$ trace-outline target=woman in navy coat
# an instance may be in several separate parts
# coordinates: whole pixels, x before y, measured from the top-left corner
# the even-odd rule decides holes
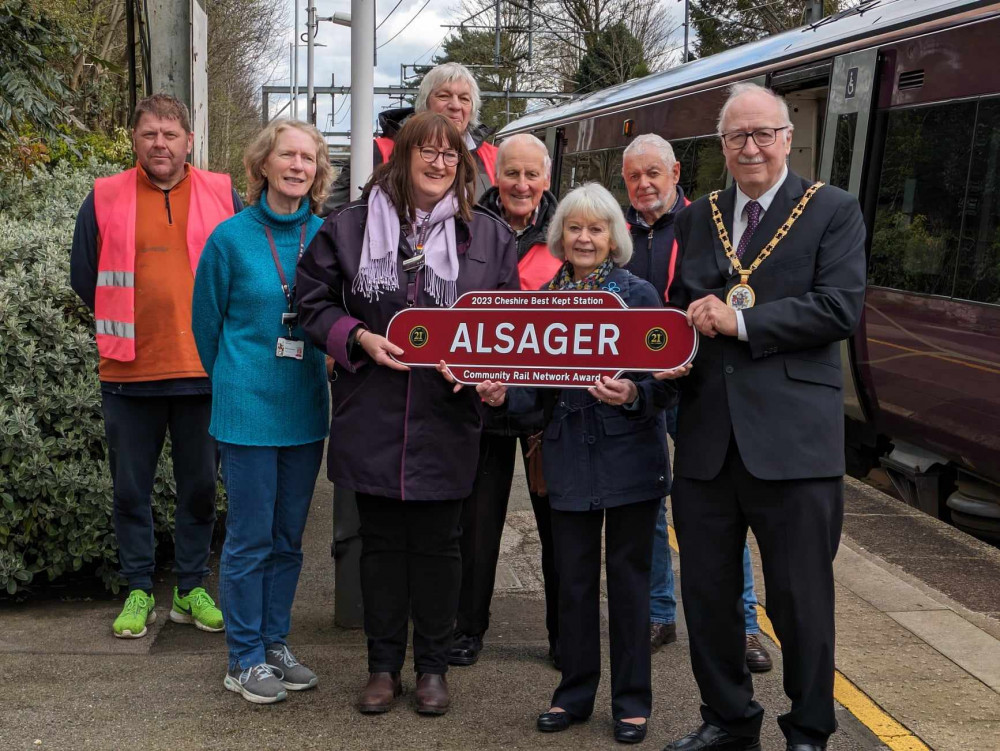
[[[630,375],[617,379],[606,378],[590,389],[512,389],[506,393],[511,412],[536,409],[541,403],[550,417],[542,437],[542,463],[551,506],[556,568],[560,579],[559,606],[562,680],[555,691],[549,710],[538,717],[539,731],[559,732],[590,717],[600,677],[601,532],[605,530],[614,737],[620,742],[635,743],[644,739],[651,708],[651,681],[648,592],[654,527],[659,500],[668,494],[670,485],[664,410],[676,401],[675,387],[646,375]],[[549,250],[566,263],[545,289],[609,290],[619,295],[629,307],[661,307],[661,300],[652,285],[621,268],[631,257],[632,243],[621,212],[610,192],[593,182],[571,192],[562,200],[549,227]]]

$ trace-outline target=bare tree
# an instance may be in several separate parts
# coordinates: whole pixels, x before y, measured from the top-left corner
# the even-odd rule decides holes
[[[287,28],[287,2],[283,0],[207,0],[208,27],[209,137],[209,162],[212,169],[229,173],[238,184],[242,185],[245,179],[242,166],[242,152],[260,127],[260,86],[271,78],[283,55],[284,34]]]

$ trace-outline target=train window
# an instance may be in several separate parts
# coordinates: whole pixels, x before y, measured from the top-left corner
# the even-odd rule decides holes
[[[951,296],[954,285],[957,255],[977,102],[967,101],[934,106],[888,111],[886,137],[872,239],[869,280],[873,285],[930,294]]]
[[[980,100],[972,146],[972,154],[964,216],[959,263],[954,296],[969,300],[1000,304],[1000,98]]]
[[[698,138],[671,141],[677,160],[681,165],[680,184],[687,198],[692,201],[714,190],[724,189],[726,185],[726,167],[718,136],[707,136]]]
[[[830,184],[848,191],[858,117],[858,112],[852,112],[839,115],[836,126]]]
[[[628,196],[622,176],[622,155],[624,148],[603,150],[564,155],[559,182],[559,196],[564,197],[569,190],[588,182],[597,182],[607,188],[623,206],[628,204]]]

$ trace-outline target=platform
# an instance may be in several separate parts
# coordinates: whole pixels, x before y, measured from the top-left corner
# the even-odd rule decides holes
[[[363,633],[334,628],[332,563],[329,554],[332,490],[324,479],[318,484],[306,537],[306,560],[296,602],[290,643],[298,657],[320,674],[320,687],[269,707],[252,706],[221,687],[227,661],[223,637],[168,622],[170,577],[161,577],[156,590],[158,620],[144,640],[114,640],[110,625],[120,607],[121,598],[72,599],[72,595],[0,607],[0,751],[38,749],[77,751],[141,750],[386,749],[614,749],[606,668],[593,719],[557,735],[541,735],[534,730],[534,717],[546,708],[559,674],[547,663],[538,543],[523,478],[517,477],[510,505],[490,630],[479,663],[449,672],[454,707],[444,718],[417,717],[405,699],[384,717],[363,717],[352,707],[367,674]],[[827,746],[831,751],[1000,749],[1000,552],[853,480],[847,480],[845,536],[836,563],[838,610],[837,689],[839,730]],[[678,641],[653,656],[654,712],[644,749],[657,749],[699,724],[698,692],[690,670],[685,627],[681,618]],[[774,671],[753,678],[766,713],[762,744],[769,751],[785,749],[774,718],[788,706],[781,687],[781,652],[766,640],[775,658]],[[767,607],[758,567],[758,592]],[[412,689],[412,672],[403,677]]]

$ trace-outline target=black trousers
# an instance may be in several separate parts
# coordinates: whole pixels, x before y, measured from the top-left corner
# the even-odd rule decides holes
[[[482,433],[476,481],[471,495],[464,501],[461,519],[462,580],[456,629],[464,633],[476,635],[485,633],[489,626],[490,606],[494,591],[496,570],[514,470],[517,438]],[[546,625],[551,646],[555,647],[558,640],[558,579],[553,558],[550,510],[547,497],[529,493],[542,547],[542,566],[546,605]],[[527,471],[526,439],[520,440],[522,457]]]
[[[843,515],[843,483],[840,477],[770,482],[753,477],[742,462],[733,438],[721,473],[709,482],[675,476],[672,492],[673,511],[680,552],[682,595],[689,634],[692,666],[702,695],[702,719],[737,736],[758,735],[764,711],[754,699],[752,680],[746,667],[742,593],[742,553],[748,527],[754,531],[762,559],[768,615],[782,644],[784,690],[791,700],[791,711],[777,719],[789,743],[823,744],[836,729],[833,698],[834,658],[834,587],[832,563],[839,544]]]
[[[552,706],[560,707],[578,718],[585,718],[592,713],[601,671],[600,642],[600,613],[601,533],[604,526],[605,539],[610,641],[612,715],[615,720],[636,717],[649,717],[651,712],[651,662],[649,632],[649,588],[653,533],[660,498],[602,510],[590,511],[552,511],[552,528],[555,547],[555,562],[560,577],[559,606],[562,680],[553,695]]]
[[[128,581],[130,589],[152,590],[155,564],[154,525],[151,502],[157,464],[169,429],[172,442],[172,459],[177,499],[175,513],[175,571],[179,588],[185,591],[200,586],[207,573],[214,524],[218,471],[218,453],[215,440],[208,433],[211,414],[211,395],[126,396],[102,392],[102,405],[113,489],[113,522],[118,543],[121,573]]]
[[[409,619],[413,621],[414,666],[417,673],[443,674],[447,672],[447,659],[457,610],[461,571],[459,540],[462,499],[439,501],[405,501],[358,493],[357,498],[362,546],[360,573],[370,672],[399,672],[404,664]]]

